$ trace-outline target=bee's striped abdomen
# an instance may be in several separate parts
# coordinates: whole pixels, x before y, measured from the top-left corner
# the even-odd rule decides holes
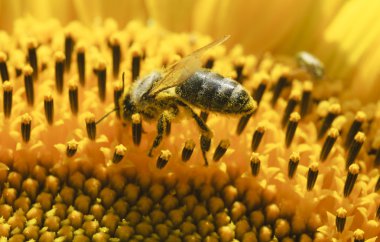
[[[247,113],[251,111],[254,102],[252,98],[242,86],[238,82],[215,73],[205,70],[201,70],[194,73],[190,78],[180,85],[176,87],[176,94],[192,105],[202,109],[214,112],[235,114]]]

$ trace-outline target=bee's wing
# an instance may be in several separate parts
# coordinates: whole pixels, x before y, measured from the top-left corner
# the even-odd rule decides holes
[[[201,56],[208,50],[226,41],[231,35],[227,35],[195,51],[189,55],[183,58],[177,62],[171,65],[166,69],[164,71],[161,79],[155,82],[153,86],[149,92],[149,95],[154,95],[160,92],[169,88],[177,86],[188,79],[194,72],[200,69],[202,65],[200,59]]]

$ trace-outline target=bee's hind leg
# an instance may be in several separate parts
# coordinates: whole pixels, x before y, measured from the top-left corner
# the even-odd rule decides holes
[[[150,149],[148,153],[148,156],[152,157],[153,155],[153,150],[158,147],[161,142],[163,138],[164,133],[167,133],[170,128],[171,120],[176,116],[177,112],[176,110],[170,110],[172,111],[166,110],[160,115],[160,116],[157,123],[157,134]]]

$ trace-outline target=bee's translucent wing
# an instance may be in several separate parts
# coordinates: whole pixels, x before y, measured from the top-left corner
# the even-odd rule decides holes
[[[226,41],[231,35],[227,35],[195,51],[189,55],[183,58],[170,66],[164,71],[161,79],[155,82],[152,88],[149,93],[149,95],[154,95],[160,92],[169,88],[177,86],[188,79],[194,72],[200,69],[202,65],[200,59],[201,56],[208,50]]]

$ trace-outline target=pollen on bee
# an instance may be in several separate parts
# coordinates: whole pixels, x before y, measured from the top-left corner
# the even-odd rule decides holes
[[[133,142],[135,145],[139,145],[141,141],[142,129],[142,119],[140,114],[136,113],[134,114],[132,114],[132,138]]]
[[[318,176],[319,170],[318,163],[316,162],[312,162],[309,167],[307,178],[307,189],[308,191],[312,190],[316,182]]]
[[[59,51],[58,50],[55,54],[55,79],[56,89],[59,94],[61,94],[63,90],[64,83],[64,79],[65,61],[66,58],[63,52]]]
[[[335,128],[330,128],[330,129],[323,145],[320,154],[320,159],[322,162],[326,160],[330,152],[336,141],[339,136],[339,131]]]
[[[31,127],[32,117],[27,113],[21,116],[21,132],[22,138],[25,143],[28,143],[30,139],[31,131]]]
[[[358,176],[360,170],[359,165],[355,164],[350,165],[349,167],[347,176],[344,187],[344,191],[343,193],[345,197],[348,197],[351,193],[352,191]]]
[[[360,150],[362,146],[366,139],[366,137],[364,133],[362,132],[358,132],[355,136],[353,141],[347,153],[346,162],[346,169],[350,168],[349,167],[354,161],[359,153]]]
[[[341,207],[337,209],[336,214],[336,228],[339,233],[342,233],[344,230],[346,222],[346,218],[347,212],[344,208]]]
[[[288,164],[288,176],[291,180],[292,179],[296,171],[300,160],[300,156],[298,152],[292,152],[292,154],[290,156]]]
[[[229,140],[221,140],[216,149],[213,156],[213,160],[215,161],[219,161],[221,158],[225,153],[230,145],[230,144]]]
[[[73,140],[67,142],[66,147],[66,155],[67,157],[71,157],[75,155],[77,151],[78,146],[78,142],[73,139]]]
[[[259,174],[261,161],[258,153],[253,152],[251,155],[250,160],[251,172],[253,176],[257,176]]]
[[[5,118],[9,118],[11,114],[12,110],[13,92],[13,84],[9,81],[5,81],[3,84],[3,110]]]
[[[33,106],[34,102],[34,84],[33,77],[32,75],[34,71],[31,66],[27,65],[26,65],[23,70],[24,76],[24,80],[25,90],[27,102],[29,106]]]
[[[185,144],[182,151],[182,161],[186,162],[187,161],[189,160],[193,152],[195,146],[195,142],[192,140],[187,140],[185,143]]]
[[[96,136],[96,128],[95,115],[91,113],[88,113],[85,118],[87,134],[88,138],[92,140],[95,140]]]
[[[85,61],[86,63],[85,47],[83,43],[81,42],[79,42],[77,46],[77,55],[76,60],[77,58],[77,67],[79,79],[81,86],[84,86],[86,81],[85,75],[86,71],[86,68]]]
[[[127,149],[124,145],[120,144],[116,146],[115,149],[112,161],[114,163],[119,163],[123,158],[124,157],[127,150]]]
[[[2,79],[2,82],[9,81],[9,74],[7,64],[7,56],[4,52],[0,51],[0,75]]]
[[[169,160],[172,155],[170,151],[168,150],[161,150],[161,152],[158,158],[156,163],[156,167],[159,169],[163,169],[167,164]]]
[[[49,93],[44,96],[44,109],[45,117],[49,125],[51,125],[53,123],[54,117],[54,102],[53,97],[51,93]]]

